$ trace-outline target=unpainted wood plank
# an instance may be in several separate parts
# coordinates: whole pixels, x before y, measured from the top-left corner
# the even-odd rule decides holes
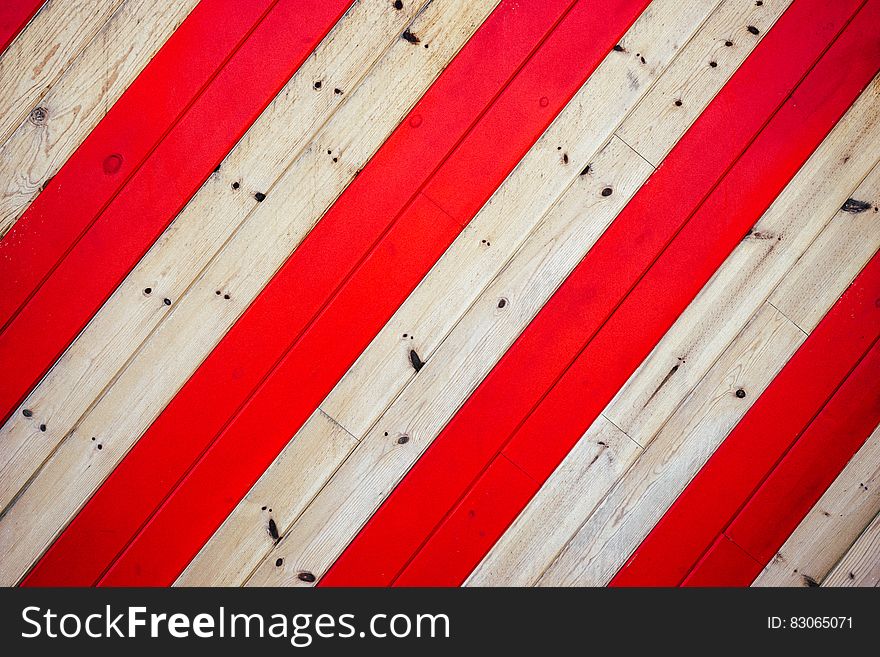
[[[537,582],[538,586],[605,585],[611,578],[743,415],[805,338],[798,328],[769,304],[765,304],[726,350],[684,403],[680,406],[627,473],[620,479],[557,556]],[[740,388],[751,390],[753,394],[741,399],[734,393]]]
[[[584,518],[588,517],[613,484],[639,456],[642,448],[601,415],[583,436],[550,478],[465,582],[465,586],[529,586],[534,584],[554,558],[559,550],[577,530]]]
[[[0,144],[5,143],[13,132],[37,107],[41,99],[122,4],[123,0],[108,0],[98,3],[49,0],[0,57]]]
[[[826,226],[835,222],[835,213],[878,161],[878,154],[863,145],[880,139],[880,81],[875,80],[733,252],[639,368],[630,378],[605,411],[607,417],[644,447],[722,351]],[[828,292],[813,299],[820,316],[829,308],[874,250],[863,259],[847,265],[835,264],[822,247],[812,251],[809,261],[826,283]],[[880,237],[876,232],[864,240],[876,244]],[[834,274],[837,269],[843,271],[843,280]]]
[[[810,333],[823,317],[825,308],[829,307],[841,293],[839,281],[852,281],[880,247],[880,166],[877,166],[858,189],[853,192],[807,252],[800,258],[792,272],[771,295],[770,301],[805,331]],[[868,144],[877,143],[878,135],[867,135],[855,148],[872,151]],[[880,96],[874,96],[875,104],[880,103]]]
[[[39,121],[24,119],[0,150],[0,238],[4,235],[21,215],[33,199],[104,116],[195,6],[198,0],[159,0],[127,0],[39,102],[44,113]]]
[[[594,155],[641,97],[652,92],[653,84],[666,69],[684,39],[694,33],[713,7],[664,1],[652,3],[620,42],[627,52],[612,51],[550,127],[367,348],[322,404],[322,409],[357,436],[362,436],[415,375],[408,358],[411,348],[429,361],[446,335],[491,280],[500,272],[554,202],[581,174],[597,176],[596,170],[583,174]],[[568,155],[568,165],[559,157],[560,149]],[[707,90],[706,103],[715,92]],[[647,58],[643,65],[636,53]]]
[[[772,586],[807,587],[822,583],[872,520],[880,511],[880,428],[877,429],[861,448],[788,539],[752,585],[761,587]]]
[[[419,3],[408,3],[402,11],[392,10],[380,0],[359,3],[343,17],[225,159],[219,172],[214,173],[21,406],[34,411],[30,420],[17,411],[0,430],[2,484],[0,488],[0,506],[6,506],[14,494],[71,431],[173,309],[163,299],[177,303],[225,243],[256,210],[280,202],[284,195],[283,186],[276,197],[272,187],[302,154],[316,134],[343,104],[351,106],[350,114],[373,104],[373,93],[354,95],[354,89],[421,7]],[[250,302],[246,297],[231,296],[219,309],[219,321],[231,324]],[[314,141],[308,154],[299,165],[302,172],[322,149]],[[254,193],[273,194],[265,205],[256,203]],[[320,93],[313,88],[317,78],[326,81]],[[327,130],[346,134],[343,122]],[[261,287],[265,280],[253,279],[252,283]],[[270,230],[277,224],[265,221]],[[149,367],[142,372],[149,377]]]
[[[677,58],[649,95],[640,102],[617,132],[621,138],[655,166],[663,160],[677,140],[690,126],[703,110],[706,98],[711,97],[733,74],[791,3],[791,0],[767,0],[759,5],[752,0],[724,0],[700,32]],[[749,31],[748,26],[756,27],[758,35]]]
[[[880,514],[878,514],[859,537],[835,568],[822,584],[822,586],[837,587],[875,587],[880,586]]]
[[[431,4],[417,16],[412,28],[430,48],[417,47],[403,39],[396,39],[388,51],[273,187],[253,190],[266,194],[262,201],[250,199],[254,212],[180,298],[166,297],[172,303],[163,305],[161,285],[145,298],[138,286],[120,288],[156,308],[167,305],[167,316],[110,387],[28,483],[0,521],[0,545],[6,554],[1,581],[12,582],[21,576],[115,466],[328,207],[333,202],[497,3],[453,0]],[[357,16],[360,36],[342,47],[341,60],[357,56],[360,47],[374,54],[384,35],[376,36],[376,25]],[[173,276],[194,254],[184,248],[173,258],[163,261],[163,269]],[[310,93],[314,79],[322,79],[333,95],[332,67],[300,70],[321,75],[308,81]],[[237,172],[220,170],[221,188],[231,185]],[[198,236],[214,236],[204,219],[199,218]],[[282,132],[297,120],[280,122],[273,116],[274,126]],[[43,518],[40,524],[30,522],[36,512]],[[215,294],[217,289],[225,290],[230,299]],[[103,447],[100,452],[93,447],[98,440]],[[213,204],[224,203],[215,195]]]
[[[238,505],[175,582],[175,586],[234,586],[244,581],[274,544],[269,527],[270,519],[279,534],[292,524],[298,516],[357,443],[354,437],[317,409],[296,436],[267,469],[265,474]],[[284,568],[283,561],[275,567]]]

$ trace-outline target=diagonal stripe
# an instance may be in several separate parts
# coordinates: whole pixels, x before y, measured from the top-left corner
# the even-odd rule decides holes
[[[809,424],[880,333],[880,314],[872,302],[880,289],[880,257],[875,257],[805,342],[637,549],[610,584],[620,586],[655,585],[678,585],[785,452]]]
[[[253,20],[229,23],[227,40],[215,35],[217,21],[226,26],[231,9],[221,0],[199,6],[88,139],[0,243],[0,281],[0,321],[6,322],[0,337],[0,359],[10,364],[14,376],[4,378],[0,392],[0,415],[6,417],[78,333],[337,20],[351,1],[283,0],[267,11],[241,12]],[[134,132],[130,126],[139,116],[147,122]],[[282,52],[284,56],[265,59],[266,50]],[[193,61],[194,69],[179,66],[180,61]],[[144,106],[155,107],[157,111],[143,112]]]
[[[372,569],[377,560],[387,563],[392,546],[398,559],[403,542],[418,549],[418,536],[429,535],[438,521],[435,513],[450,509],[449,502],[468,489],[473,478],[505,443],[510,430],[499,426],[503,422],[516,424],[522,415],[509,413],[514,403],[527,413],[533,403],[527,397],[541,394],[548,372],[550,384],[555,378],[553,359],[562,359],[563,368],[577,342],[591,335],[583,325],[589,316],[585,310],[599,298],[609,299],[613,308],[615,297],[609,289],[603,298],[601,286],[622,285],[625,293],[627,266],[635,277],[654,257],[645,231],[654,230],[655,249],[670,237],[661,229],[674,233],[714,182],[715,178],[742,149],[735,140],[747,143],[790,89],[851,12],[844,12],[822,41],[796,54],[790,45],[802,38],[801,28],[812,21],[814,7],[795,3],[797,8],[783,18],[679,145],[657,173],[600,240],[581,265],[470,400],[408,477],[360,536],[364,537],[383,520],[397,530],[384,534],[375,530],[371,548],[348,562],[348,572]],[[514,436],[504,453],[534,478],[542,482],[569,447],[571,435],[578,437],[616,389],[614,380],[634,369],[656,330],[662,335],[663,323],[677,316],[679,306],[694,294],[684,289],[665,305],[665,315],[644,318],[653,321],[650,331],[640,336],[618,332],[619,317],[606,326],[599,339],[600,350],[591,345],[555,392]],[[428,557],[415,561],[401,577],[400,583],[459,583],[496,536],[487,531],[480,545],[456,544],[457,552],[442,560],[442,536]],[[706,135],[718,133],[711,122],[724,122],[728,144],[727,159],[704,162]],[[466,500],[455,510],[483,522],[494,522],[491,507],[476,509]],[[600,354],[608,354],[591,375],[590,397],[583,403],[583,362],[592,361],[593,369]],[[738,90],[752,87],[748,76],[759,72],[766,94],[736,95]],[[735,223],[722,233],[719,253],[732,238],[737,240],[746,230]],[[787,62],[800,61],[783,73],[778,65],[779,56],[762,60],[763,53],[784,51]],[[738,98],[753,113],[738,111],[739,125],[728,117],[732,99]],[[605,271],[590,267],[604,257],[615,277],[586,276],[588,272]],[[666,224],[658,220],[644,221],[652,208],[664,208]],[[631,243],[645,244],[645,250],[635,254],[648,260],[643,266],[632,255]],[[715,253],[704,265],[712,269],[693,280],[705,280],[714,268]],[[775,197],[779,180],[762,191]],[[431,513],[426,512],[425,492],[430,488]],[[668,283],[669,271],[650,278]],[[421,498],[417,515],[412,513],[414,496]],[[787,72],[789,86],[773,92],[773,84],[785,84]],[[681,187],[694,191],[682,203]],[[625,316],[635,306],[630,299],[623,307]],[[703,209],[698,227],[711,215]],[[462,440],[467,442],[469,456],[464,460]],[[483,499],[479,486],[473,492],[474,499]],[[417,522],[421,529],[416,537],[411,529]],[[604,315],[599,313],[594,321],[600,326]],[[798,157],[788,153],[788,158],[797,164]],[[566,321],[567,317],[579,317],[579,322]],[[751,199],[759,213],[759,199]],[[521,505],[529,500],[525,496],[517,501]],[[475,435],[484,443],[477,448]],[[626,249],[617,249],[616,244],[627,244]],[[787,163],[783,152],[778,163]],[[552,345],[553,354],[548,354],[547,345]],[[747,222],[750,213],[739,219]],[[451,437],[445,446],[441,439]],[[622,347],[632,345],[628,353]],[[626,316],[626,323],[636,320]],[[639,312],[643,318],[645,306]]]

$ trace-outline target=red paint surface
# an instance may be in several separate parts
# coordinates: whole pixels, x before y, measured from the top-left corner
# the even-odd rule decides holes
[[[0,416],[4,421],[105,301],[347,8],[351,0],[282,0],[275,5],[269,0],[241,3],[230,0],[205,0],[199,4],[3,239],[0,246],[0,361],[9,366],[0,382]],[[157,311],[163,297],[156,295]]]
[[[323,584],[389,584],[397,575],[411,585],[419,582],[407,569],[431,570],[419,551],[432,550],[433,541],[449,542],[445,535],[456,527],[455,504],[480,484],[484,471],[501,452],[537,482],[543,482],[644,358],[877,71],[876,55],[863,47],[879,2],[848,31],[778,113],[773,115],[861,3],[825,2],[796,2],[699,119],[453,419],[323,579]],[[507,500],[483,498],[486,502],[481,516],[487,524],[478,547],[457,544],[458,561],[450,557],[434,565],[431,583],[460,584],[501,533],[490,529],[493,506],[508,510]],[[832,72],[847,67],[844,77]]]

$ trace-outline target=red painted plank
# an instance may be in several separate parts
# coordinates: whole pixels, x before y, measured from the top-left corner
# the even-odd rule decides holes
[[[43,5],[46,0],[5,0],[0,6],[0,55],[18,35]]]
[[[461,227],[418,192],[426,179],[438,168],[570,6],[571,0],[526,5],[506,0],[490,16],[351,185],[153,425],[34,571],[40,582],[60,581],[70,559],[76,559],[86,581],[92,582],[110,562],[258,388],[342,282],[360,265],[365,281],[374,270],[382,276],[373,289],[367,287],[363,298],[375,298],[377,290],[410,289],[414,273],[436,259]],[[319,367],[320,378],[306,377],[314,386],[304,391],[299,409],[315,406],[338,377],[334,369]],[[347,359],[358,353],[370,336],[357,334],[349,321],[328,340],[332,346],[340,335],[353,336],[352,342],[343,342]],[[285,417],[293,428],[280,428],[275,443],[265,443],[265,451],[249,453],[259,461],[284,444],[298,427],[299,412]],[[372,325],[386,312],[381,305],[361,303],[355,317]],[[137,490],[135,507],[120,508],[117,501]],[[383,234],[391,241],[363,260]],[[239,462],[259,474],[262,468],[245,460]],[[202,543],[181,544],[181,548],[195,551]],[[397,258],[393,269],[382,258]],[[211,409],[210,413],[193,413],[192,408]],[[405,210],[406,222],[393,221]],[[96,551],[89,545],[100,537]],[[459,93],[466,85],[468,95]]]
[[[875,302],[880,293],[880,256],[875,256],[840,299],[832,308],[645,539],[611,582],[614,586],[674,586],[681,582],[706,549],[730,521],[767,474],[797,439],[880,334],[880,311]]]
[[[724,533],[762,564],[767,564],[804,517],[880,423],[880,345],[877,341],[809,427],[788,452],[727,528]],[[880,286],[874,291],[880,301]]]
[[[0,320],[6,324],[0,335],[0,360],[9,366],[0,384],[0,416],[6,418],[84,326],[333,25],[352,0],[281,0],[262,18],[270,0],[244,4],[227,0],[208,0],[197,7],[0,243]]]
[[[406,212],[390,229],[416,233],[420,238],[399,239],[390,233],[376,247],[375,267],[381,271],[374,278],[370,268],[357,269],[324,306],[317,318],[295,342],[257,396],[248,401],[245,411],[289,399],[296,390],[299,403],[265,433],[257,455],[261,460],[257,466],[228,471],[220,454],[248,450],[247,438],[265,415],[252,413],[236,418],[145,529],[107,573],[101,583],[117,585],[143,581],[147,562],[163,568],[161,576],[173,578],[187,562],[172,563],[164,546],[171,535],[193,555],[235,505],[215,503],[216,480],[223,479],[225,490],[238,501],[411,291],[455,236],[434,236],[436,230]],[[646,5],[646,0],[605,0],[601,11],[583,1],[576,4],[445,161],[436,176],[444,176],[445,167],[476,160],[476,152],[491,142],[496,159],[476,176],[471,169],[467,189],[457,188],[454,195],[467,197],[474,208],[480,207],[581,85]],[[418,239],[431,242],[435,253],[415,254],[412,260],[386,255],[416,249]],[[189,512],[193,499],[201,500],[200,526],[193,522]],[[325,254],[305,249],[303,258],[309,258],[323,266]],[[392,261],[396,280],[383,273]],[[516,113],[517,121],[499,121],[497,117],[509,117]],[[535,84],[547,84],[536,97]],[[420,205],[431,203],[426,196],[419,196]],[[607,15],[616,17],[611,24]]]
[[[695,587],[730,587],[741,586],[744,580],[752,581],[761,570],[762,566],[740,547],[726,536],[720,535],[701,561],[699,571],[695,573],[684,582],[684,586]]]
[[[485,553],[483,547],[486,536],[498,536],[512,523],[522,508],[541,486],[505,457],[501,456],[493,460],[479,481],[456,506],[440,534],[435,535],[415,557],[395,581],[395,586],[448,586],[447,572],[458,569],[461,562],[477,564]]]
[[[816,124],[780,154],[765,146],[732,184],[713,194],[717,202],[704,205],[693,229],[686,229],[683,246],[661,260],[658,279],[662,292],[646,301],[637,295],[601,332],[598,350],[592,346],[527,422],[516,430],[577,356],[633,284],[746,147],[861,3],[852,3],[844,9],[838,2],[795,2],[659,168],[439,436],[329,572],[321,584],[387,584],[428,537],[516,431],[504,453],[539,482],[546,478],[701,286],[697,265],[703,266],[707,278],[796,169],[824,133]],[[788,120],[815,107],[827,90],[815,75],[803,101],[785,106],[802,108],[774,121],[774,131],[790,139],[794,126]],[[765,197],[744,196],[745,208],[719,208],[739,185],[747,184],[756,167],[766,179],[761,188]],[[459,563],[460,570],[445,573],[447,584],[460,584],[474,563]],[[495,540],[487,532],[483,540],[485,551]],[[823,115],[828,130],[842,109],[835,116]],[[721,244],[711,250],[711,235]],[[830,17],[827,21],[815,21],[816,14]],[[836,96],[826,102],[834,109]],[[684,272],[675,271],[679,260]]]

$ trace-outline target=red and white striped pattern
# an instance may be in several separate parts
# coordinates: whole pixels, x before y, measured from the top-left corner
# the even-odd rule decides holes
[[[880,417],[880,150],[880,0],[480,0],[252,0],[193,0],[193,9],[153,45],[118,49],[131,80],[94,120],[73,119],[68,149],[56,148],[29,193],[11,183],[3,204],[12,226],[0,241],[0,437],[2,582],[7,585],[483,585],[746,586],[780,566],[799,583],[821,583],[880,508],[873,491],[856,505],[864,519],[827,545],[822,571],[798,570],[798,559],[818,561],[817,548],[795,548],[798,528],[851,487],[848,468],[872,462]],[[48,91],[22,84],[21,55],[72,3],[12,0],[0,12],[0,89],[22,90],[1,130],[0,167],[24,172],[28,141],[62,121],[66,82],[88,74],[93,49],[150,8],[136,0],[123,0],[99,22],[82,15],[80,31],[97,33],[58,63]]]

